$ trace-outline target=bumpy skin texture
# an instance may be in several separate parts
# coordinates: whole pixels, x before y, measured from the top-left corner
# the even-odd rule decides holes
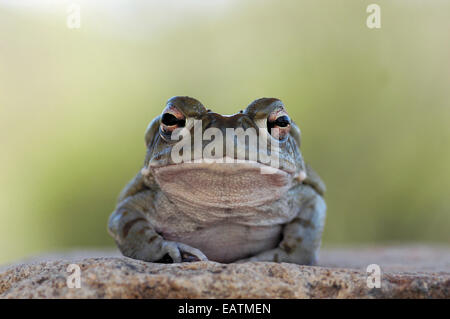
[[[161,123],[161,116],[157,116],[148,126],[145,136],[147,154],[142,169],[121,193],[115,210],[109,218],[108,230],[125,256],[146,261],[159,262],[175,262],[207,260],[222,262],[269,261],[308,264],[316,264],[326,213],[326,207],[323,197],[325,186],[316,173],[304,162],[300,149],[300,130],[294,122],[290,120],[288,135],[280,141],[279,161],[275,174],[261,174],[261,168],[269,164],[260,161],[245,163],[175,163],[170,153],[177,141],[169,139]],[[201,132],[211,127],[225,133],[227,128],[262,129],[266,133],[268,120],[287,113],[282,101],[272,98],[262,98],[251,103],[245,110],[230,116],[223,116],[206,109],[199,101],[188,97],[173,97],[167,103],[164,113],[169,111],[186,121],[182,123],[189,132],[194,132],[193,120],[202,120]],[[234,142],[234,154],[245,152],[247,160],[253,150],[244,145]],[[207,147],[208,141],[203,141],[202,148]],[[270,143],[274,138],[267,134]],[[193,153],[191,159],[196,159]]]

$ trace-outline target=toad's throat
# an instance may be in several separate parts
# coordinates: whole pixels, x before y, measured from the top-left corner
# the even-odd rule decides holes
[[[269,174],[263,174],[261,169],[265,166],[256,162],[230,163],[203,163],[185,163],[152,168],[156,180],[164,193],[170,198],[179,201],[207,207],[222,208],[256,207],[279,199],[285,194],[291,185],[292,175],[279,169],[272,169]]]

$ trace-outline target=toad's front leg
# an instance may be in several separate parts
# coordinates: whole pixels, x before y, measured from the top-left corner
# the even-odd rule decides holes
[[[199,250],[188,245],[179,242],[167,241],[159,234],[156,231],[147,218],[146,212],[151,211],[152,207],[148,207],[146,197],[151,195],[150,191],[144,191],[129,197],[128,197],[118,204],[117,209],[110,215],[108,226],[108,230],[115,240],[119,248],[123,255],[132,258],[152,262],[161,260],[167,255],[171,258],[173,262],[192,261],[207,260],[207,257]]]
[[[300,185],[299,210],[298,214],[290,223],[286,224],[283,230],[283,238],[277,248],[262,252],[252,257],[236,261],[239,262],[264,261],[285,262],[308,265],[313,265],[317,263],[318,253],[320,248],[322,232],[324,227],[326,212],[326,205],[321,195],[308,185]]]

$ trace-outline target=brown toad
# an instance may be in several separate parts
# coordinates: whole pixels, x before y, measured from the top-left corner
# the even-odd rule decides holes
[[[263,98],[254,101],[243,111],[227,117],[206,109],[198,100],[188,97],[173,97],[168,101],[163,113],[150,123],[145,134],[147,153],[142,169],[121,193],[116,209],[110,217],[108,227],[120,250],[125,256],[146,261],[161,261],[170,259],[174,262],[202,260],[211,260],[219,262],[265,261],[288,262],[302,264],[312,264],[316,262],[326,215],[326,205],[323,199],[324,185],[316,173],[304,163],[300,148],[300,130],[290,118],[282,102],[274,98]],[[268,146],[277,145],[271,149],[251,146],[252,136],[246,132],[253,133],[258,140],[258,146],[265,140]],[[274,155],[276,150],[276,165],[267,161],[268,156]],[[236,137],[240,135],[234,132],[244,133],[244,140]]]

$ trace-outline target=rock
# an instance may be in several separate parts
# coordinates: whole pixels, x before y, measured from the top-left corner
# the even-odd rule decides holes
[[[320,266],[302,266],[293,264],[264,262],[237,264],[222,264],[214,262],[203,262],[176,264],[164,264],[148,263],[123,257],[114,252],[77,253],[45,256],[0,270],[0,298],[450,298],[450,249],[443,247],[420,247],[331,249],[322,251]],[[368,288],[366,266],[376,262],[381,268],[381,288]],[[68,288],[66,281],[70,273],[66,271],[69,264],[78,264],[81,269],[81,288]]]

